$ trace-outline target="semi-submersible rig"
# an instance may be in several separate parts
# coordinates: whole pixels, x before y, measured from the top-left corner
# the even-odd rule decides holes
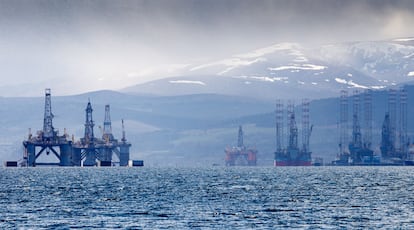
[[[243,142],[244,136],[242,126],[239,126],[238,135],[238,143],[236,147],[231,147],[233,148],[227,147],[225,150],[225,165],[228,166],[246,166],[244,165],[251,166],[256,166],[257,156],[257,152],[256,148],[249,148],[245,146]]]
[[[339,152],[337,158],[333,163],[335,165],[413,165],[414,161],[409,150],[410,142],[407,135],[407,91],[402,87],[400,90],[390,89],[388,92],[388,109],[385,114],[381,130],[380,155],[376,155],[372,148],[372,90],[366,90],[363,94],[358,91],[354,91],[352,97],[348,97],[348,91],[341,91],[340,104],[340,116],[339,129],[340,133],[339,142]],[[351,141],[348,141],[348,107],[350,99],[352,102],[352,130]],[[360,124],[363,119],[363,125]]]
[[[131,163],[135,166],[143,166],[143,161],[130,161],[130,150],[131,144],[126,140],[123,119],[122,122],[122,139],[119,141],[115,139],[112,133],[110,114],[110,105],[105,105],[105,117],[103,127],[102,138],[95,137],[94,132],[94,122],[92,116],[93,109],[89,100],[86,109],[86,115],[84,137],[75,142],[74,137],[70,138],[66,131],[61,136],[53,126],[53,116],[51,102],[51,89],[45,89],[45,102],[43,126],[43,130],[38,131],[36,135],[32,135],[30,130],[27,140],[23,141],[24,151],[23,158],[20,162],[20,166],[26,166],[33,167],[41,165],[72,166],[111,166],[116,165],[123,166],[127,166]],[[38,158],[43,154],[49,155],[51,152],[60,162],[38,162]],[[115,154],[118,161],[113,160]]]

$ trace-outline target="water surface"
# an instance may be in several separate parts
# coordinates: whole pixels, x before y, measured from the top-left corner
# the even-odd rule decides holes
[[[242,167],[226,168],[222,167],[200,168],[145,168],[0,168],[0,229],[60,229],[79,228],[166,229],[247,229],[251,228],[258,229],[298,228],[302,229],[373,228],[393,228],[414,229],[414,168],[410,167],[288,167],[284,168],[262,167]]]

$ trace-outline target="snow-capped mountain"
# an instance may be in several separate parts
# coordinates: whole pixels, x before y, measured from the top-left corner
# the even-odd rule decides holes
[[[378,80],[385,85],[391,85],[410,81],[414,75],[414,38],[407,38],[405,39],[396,39],[389,41],[367,42],[357,42],[344,44],[330,45],[322,46],[319,50],[319,58],[331,62],[329,63],[345,66],[349,66],[373,78]]]
[[[341,89],[380,89],[406,82],[411,81],[414,76],[414,39],[407,38],[387,41],[345,43],[325,45],[315,48],[308,48],[296,43],[281,43],[242,54],[238,54],[226,59],[190,67],[178,77],[162,79],[126,88],[124,92],[146,93],[168,95],[203,93],[211,93],[248,96],[271,99],[278,98],[316,98],[336,96]]]

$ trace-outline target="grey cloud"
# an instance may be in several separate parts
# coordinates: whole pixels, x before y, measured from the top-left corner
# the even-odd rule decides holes
[[[359,36],[363,39],[372,39],[376,37],[395,36],[394,34],[383,34],[381,27],[398,14],[404,13],[403,19],[407,22],[412,22],[414,6],[414,1],[360,0],[351,1],[333,0],[280,0],[272,1],[258,0],[254,1],[244,0],[218,0],[206,1],[202,0],[136,1],[111,1],[107,0],[85,1],[1,1],[0,8],[3,28],[7,24],[8,30],[12,34],[17,31],[16,37],[25,33],[41,36],[45,33],[50,32],[60,36],[72,36],[76,37],[91,36],[97,31],[104,31],[110,34],[114,34],[125,39],[129,38],[144,42],[156,42],[158,46],[165,44],[166,38],[178,43],[182,41],[186,44],[190,41],[197,41],[206,42],[213,38],[228,40],[243,37],[247,40],[266,42],[285,40],[305,41],[310,40],[352,40]]]
[[[402,0],[391,1],[385,0],[253,0],[117,0],[0,0],[0,63],[3,67],[3,72],[14,77],[16,81],[27,82],[29,73],[32,79],[47,79],[61,75],[79,82],[88,81],[92,83],[98,78],[106,79],[123,76],[149,66],[169,64],[186,64],[196,61],[201,62],[224,58],[236,53],[240,53],[270,45],[274,43],[287,41],[309,43],[339,42],[357,40],[379,40],[414,35],[414,1]]]

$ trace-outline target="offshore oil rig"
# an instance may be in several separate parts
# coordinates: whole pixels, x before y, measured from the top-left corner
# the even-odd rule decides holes
[[[407,130],[407,94],[406,89],[402,88],[398,91],[392,88],[388,92],[388,111],[386,112],[382,126],[380,150],[381,150],[381,159],[384,164],[398,165],[405,164],[412,165],[413,160],[409,153],[410,140],[408,139]]]
[[[274,160],[274,166],[311,166],[312,162],[311,152],[309,148],[309,140],[311,135],[312,129],[309,122],[309,102],[306,98],[302,102],[302,144],[301,148],[298,144],[298,129],[296,123],[294,104],[292,101],[289,101],[287,107],[287,115],[288,139],[288,143],[287,148],[283,147],[284,134],[283,130],[284,116],[284,104],[279,100],[277,101],[276,106],[276,150]]]
[[[357,90],[353,91],[352,102],[352,137],[350,142],[348,142],[348,106],[349,102],[348,92],[342,89],[340,99],[340,119],[339,128],[340,132],[339,153],[337,159],[334,163],[336,165],[368,165],[379,164],[380,162],[378,157],[374,156],[374,151],[371,149],[372,145],[372,91],[367,89],[363,95]],[[364,114],[363,119],[363,127],[361,124],[361,120],[362,114]],[[361,102],[363,99],[363,105]]]
[[[244,137],[242,126],[239,126],[238,135],[238,140],[237,145],[238,146],[230,148],[228,146],[225,150],[225,165],[228,166],[256,166],[257,154],[257,150],[254,148],[248,148],[244,145],[243,141]]]
[[[58,131],[53,126],[53,117],[51,102],[51,89],[45,89],[45,102],[43,126],[43,130],[38,131],[36,135],[32,135],[30,129],[27,140],[23,141],[24,150],[23,159],[19,162],[21,166],[33,167],[43,165],[68,166],[112,166],[116,165],[123,166],[128,166],[131,162],[133,166],[143,166],[143,161],[134,161],[130,162],[130,154],[129,150],[132,145],[126,140],[123,119],[122,122],[122,137],[121,141],[116,140],[112,133],[110,114],[110,105],[105,105],[105,117],[103,127],[102,138],[98,138],[94,136],[94,122],[92,118],[93,109],[89,100],[85,111],[86,113],[84,137],[75,142],[73,135],[71,139],[65,131],[63,135],[59,135]],[[38,158],[43,154],[49,155],[50,153],[56,157],[59,162],[39,162]],[[118,161],[114,160],[114,155],[116,156]]]
[[[356,90],[353,92],[352,101],[352,139],[348,143],[348,109],[349,99],[347,90],[341,91],[340,104],[340,117],[339,128],[340,132],[339,141],[339,152],[336,160],[332,162],[335,165],[404,165],[405,161],[409,161],[408,157],[409,141],[407,137],[407,95],[405,89],[400,89],[398,97],[395,89],[388,90],[388,110],[385,115],[381,132],[381,155],[376,155],[372,149],[372,90],[366,90],[363,94]],[[361,119],[363,113],[363,125],[361,125]],[[397,104],[400,106],[397,114]],[[399,121],[397,126],[397,116]],[[363,98],[363,103],[360,102]]]

